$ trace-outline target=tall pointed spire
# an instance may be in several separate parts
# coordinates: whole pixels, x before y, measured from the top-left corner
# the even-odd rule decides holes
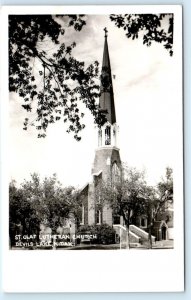
[[[106,114],[107,119],[110,124],[112,124],[116,123],[115,107],[114,102],[114,98],[112,82],[112,78],[111,71],[109,54],[107,38],[107,34],[108,32],[106,28],[104,28],[105,34],[104,48],[103,55],[102,67],[101,78],[101,91],[100,102],[99,100],[100,107]]]

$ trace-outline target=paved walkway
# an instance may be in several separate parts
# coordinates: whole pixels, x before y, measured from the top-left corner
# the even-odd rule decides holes
[[[173,249],[174,247],[174,241],[172,240],[164,240],[160,241],[157,241],[154,245],[153,243],[153,248],[162,249]]]

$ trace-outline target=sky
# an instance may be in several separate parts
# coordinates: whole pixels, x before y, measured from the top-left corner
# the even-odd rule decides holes
[[[180,121],[181,105],[177,67],[176,53],[172,58],[161,44],[154,43],[150,48],[142,44],[142,39],[133,40],[127,39],[123,30],[117,28],[107,15],[87,15],[87,25],[79,32],[74,32],[72,28],[67,30],[63,40],[69,43],[75,41],[77,45],[73,52],[74,57],[89,64],[98,59],[101,67],[104,41],[104,27],[108,28],[108,43],[112,73],[115,77],[113,84],[117,123],[119,127],[119,135],[118,146],[120,150],[121,160],[131,166],[145,171],[148,184],[156,185],[164,174],[167,166],[174,167],[176,160],[177,133],[181,127]],[[93,118],[87,110],[85,118],[86,126],[82,133],[82,140],[78,143],[71,134],[66,133],[66,128],[62,122],[51,125],[48,129],[46,139],[38,139],[35,129],[23,130],[23,120],[27,116],[25,111],[21,106],[22,99],[15,93],[11,93],[9,100],[9,160],[10,180],[15,179],[19,184],[25,179],[30,179],[30,174],[34,172],[39,173],[41,177],[50,176],[55,172],[64,186],[72,185],[82,187],[91,180],[91,170],[97,145],[97,130],[93,122]]]

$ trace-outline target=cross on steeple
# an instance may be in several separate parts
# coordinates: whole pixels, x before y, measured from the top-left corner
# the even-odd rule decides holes
[[[106,27],[103,29],[105,32],[105,37],[107,37],[107,35],[108,31]]]

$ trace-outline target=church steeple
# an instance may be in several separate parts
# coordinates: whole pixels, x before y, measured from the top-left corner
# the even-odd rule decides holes
[[[111,69],[110,62],[108,46],[107,38],[107,34],[108,32],[106,28],[104,29],[105,33],[105,36],[104,47],[102,64],[101,79],[101,94],[99,103],[100,105],[101,110],[106,113],[106,115],[108,122],[112,125],[117,122],[116,121],[115,108],[114,102],[114,98],[112,80]]]
[[[89,224],[96,224],[98,219],[100,224],[104,223],[109,224],[111,227],[113,223],[113,215],[112,208],[105,204],[100,208],[97,204],[96,194],[94,192],[96,187],[99,183],[100,179],[106,182],[111,182],[112,185],[120,179],[122,174],[121,167],[121,161],[119,152],[119,148],[117,148],[117,143],[118,127],[116,122],[116,118],[114,100],[114,95],[113,90],[111,70],[107,38],[107,30],[105,27],[105,35],[103,56],[101,77],[101,81],[100,85],[101,93],[99,104],[102,111],[106,113],[107,122],[100,128],[98,128],[98,147],[95,152],[95,156],[93,166],[92,168],[93,182],[89,190],[89,195],[88,202],[89,212],[88,219]]]
[[[114,95],[113,91],[112,78],[110,62],[109,52],[108,48],[107,35],[108,32],[106,28],[104,29],[105,33],[104,47],[103,54],[101,76],[100,89],[101,93],[99,101],[99,105],[101,110],[105,113],[107,120],[107,121],[98,131],[98,146],[100,147],[111,146],[117,146],[117,134],[118,128],[116,122],[115,106],[114,101]]]

